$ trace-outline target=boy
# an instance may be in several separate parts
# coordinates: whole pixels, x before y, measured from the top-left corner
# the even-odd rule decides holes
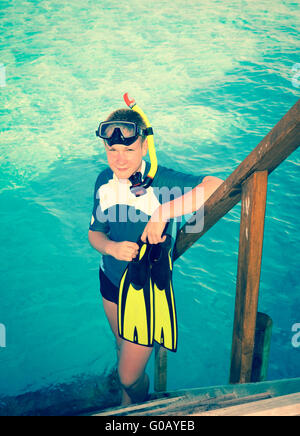
[[[143,401],[147,398],[149,387],[149,379],[144,371],[153,349],[124,340],[119,337],[117,320],[119,283],[127,264],[137,256],[139,247],[136,242],[141,235],[142,241],[154,244],[163,243],[167,236],[162,236],[164,231],[171,235],[178,230],[174,218],[193,213],[198,210],[223,181],[217,177],[207,176],[193,176],[158,166],[153,182],[144,195],[137,197],[130,191],[131,182],[128,178],[140,172],[144,178],[148,173],[150,165],[142,159],[147,155],[148,145],[147,138],[144,134],[146,127],[144,120],[138,113],[130,109],[120,109],[110,114],[106,121],[110,122],[104,142],[109,167],[100,173],[95,184],[93,212],[89,230],[90,245],[103,255],[99,272],[101,293],[105,312],[116,339],[117,346],[119,379],[122,387],[122,405]],[[126,128],[131,128],[129,123],[134,123],[136,135],[131,141],[126,140]],[[170,201],[170,196],[166,198],[161,193],[171,192],[175,199]]]

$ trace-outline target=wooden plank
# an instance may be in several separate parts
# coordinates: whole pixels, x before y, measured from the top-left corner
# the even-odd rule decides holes
[[[246,383],[251,381],[251,376],[255,333],[261,264],[264,224],[266,200],[268,173],[267,171],[254,173],[242,186],[242,199],[240,232],[236,297],[231,363],[230,378],[230,383]]]
[[[162,407],[154,407],[150,409],[145,409],[143,412],[135,413],[135,417],[140,415],[145,416],[175,416],[190,415],[197,413],[201,411],[217,409],[226,406],[252,402],[272,397],[269,393],[263,393],[261,394],[238,398],[231,394],[227,394],[226,396],[209,399],[201,400],[196,397],[191,397],[187,396],[181,400],[174,402],[169,401],[169,404],[167,404]]]
[[[165,392],[167,389],[167,350],[157,344],[155,344],[155,367],[154,384],[154,388],[155,392]]]
[[[241,163],[215,192],[211,196],[205,203],[204,212],[204,226],[201,232],[193,231],[193,227],[197,222],[194,217],[184,226],[178,234],[174,250],[174,261],[179,257],[201,237],[220,219],[230,211],[241,199],[241,190],[243,182],[257,171],[267,171],[269,175],[276,168],[295,150],[300,146],[300,99],[297,102],[274,127],[257,146]]]
[[[284,396],[300,392],[300,378],[290,379],[275,380],[257,383],[239,384],[231,384],[220,386],[205,387],[182,390],[161,394],[151,394],[151,400],[146,403],[126,406],[121,406],[109,409],[85,413],[85,415],[105,416],[138,415],[150,415],[154,416],[161,415],[179,415],[183,411],[188,414],[198,413],[222,407],[234,406],[269,398]]]
[[[176,397],[160,400],[152,401],[142,404],[134,405],[130,405],[124,408],[109,409],[103,412],[93,414],[93,416],[167,416],[190,415],[197,412],[221,408],[233,405],[259,401],[263,399],[271,398],[270,393],[267,392],[258,394],[241,397],[237,397],[234,393],[229,393],[225,395],[212,398],[207,398],[203,399],[193,395],[187,395],[180,397]]]
[[[193,416],[300,416],[300,393],[297,393],[288,395],[259,401],[258,402],[245,404],[222,408],[222,409],[197,413]]]
[[[154,409],[156,410],[159,407],[163,407],[164,405],[179,401],[185,398],[185,394],[180,396],[175,396],[165,398],[161,398],[148,401],[144,403],[139,404],[135,404],[127,406],[120,406],[116,408],[112,408],[99,412],[95,412],[89,415],[96,416],[120,416],[134,414],[132,415],[144,414],[145,410]]]

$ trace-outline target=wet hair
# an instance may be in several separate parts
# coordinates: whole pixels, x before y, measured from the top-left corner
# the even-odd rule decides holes
[[[144,121],[140,115],[140,114],[131,109],[118,109],[113,112],[107,117],[106,121],[125,121],[132,122],[136,123],[137,127],[141,129],[146,129],[146,126]],[[145,134],[141,137],[142,139],[142,144],[146,138]]]

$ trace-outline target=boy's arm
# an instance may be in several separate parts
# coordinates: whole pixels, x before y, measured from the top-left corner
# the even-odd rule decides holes
[[[91,230],[89,230],[89,236],[88,234],[89,241],[91,245],[95,250],[99,251],[99,253],[107,255],[110,255],[113,242],[105,233],[99,232],[94,232]]]
[[[129,241],[116,242],[109,239],[105,233],[97,231],[93,231],[89,230],[88,237],[89,241],[93,248],[103,255],[109,255],[114,257],[118,260],[125,261],[129,262],[137,256],[139,247],[136,243]]]
[[[205,176],[201,184],[198,185],[193,189],[184,195],[173,200],[162,204],[157,208],[145,228],[141,239],[146,242],[147,238],[149,242],[156,244],[164,241],[165,237],[161,237],[167,221],[173,218],[193,213],[200,209],[207,200],[213,193],[223,182],[223,180],[217,177],[211,176]]]
[[[110,240],[106,234],[102,232],[98,231],[93,231],[89,230],[88,234],[88,238],[90,243],[93,248],[102,254],[107,255],[111,255],[111,250],[114,243],[114,241]]]
[[[184,195],[174,200],[167,203],[162,204],[159,209],[161,209],[159,212],[158,209],[155,213],[159,214],[160,218],[164,221],[180,216],[188,214],[193,213],[200,209],[207,200],[223,182],[223,180],[217,177],[211,176],[205,176],[201,184],[198,185],[193,189]]]

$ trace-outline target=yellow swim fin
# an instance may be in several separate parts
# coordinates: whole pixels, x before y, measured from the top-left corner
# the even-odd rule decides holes
[[[149,258],[151,266],[151,279],[154,297],[154,340],[162,346],[174,352],[177,350],[177,340],[178,336],[177,321],[175,302],[172,280],[172,273],[173,265],[171,253],[172,253],[172,241],[170,236],[166,234],[166,239],[164,243],[153,245],[150,254]]]
[[[140,248],[138,256],[132,261],[128,265],[121,279],[119,289],[118,320],[118,327],[120,337],[131,342],[149,347],[152,347],[155,341],[167,349],[174,352],[177,350],[177,339],[178,335],[176,311],[172,280],[172,270],[173,266],[172,257],[172,241],[170,236],[166,234],[166,239],[164,243],[151,245],[143,242],[139,239],[138,244]]]
[[[120,337],[131,342],[149,347],[153,346],[154,321],[153,298],[153,291],[150,276],[149,253],[151,246],[139,239],[137,242],[140,248],[138,255],[134,260],[129,263],[120,281],[119,292],[118,317],[118,328]]]

